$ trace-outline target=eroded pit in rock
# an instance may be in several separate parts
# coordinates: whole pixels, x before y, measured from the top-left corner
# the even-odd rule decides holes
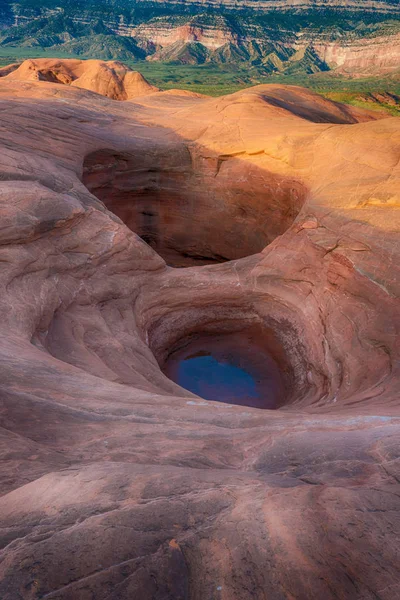
[[[228,307],[213,310],[188,310],[186,315],[163,319],[149,330],[149,343],[161,369],[167,377],[182,387],[205,399],[265,409],[276,409],[291,404],[306,394],[310,386],[304,378],[306,360],[300,342],[292,344],[287,335],[292,339],[293,332],[283,330],[289,326],[282,323],[282,330],[273,319],[269,323],[239,309],[236,318]]]
[[[185,144],[182,143],[141,152],[117,152],[110,150],[100,150],[90,154],[84,159],[82,180],[91,193],[97,197],[133,231],[158,252],[170,266],[179,267],[217,263],[242,258],[259,252],[290,227],[305,201],[306,189],[299,181],[275,175],[255,165],[234,157],[193,157]]]
[[[169,356],[164,367],[165,374],[182,387],[205,399],[260,408],[275,409],[281,404],[284,394],[284,385],[278,365],[263,346],[254,339],[254,332],[214,335],[196,335],[181,341]]]

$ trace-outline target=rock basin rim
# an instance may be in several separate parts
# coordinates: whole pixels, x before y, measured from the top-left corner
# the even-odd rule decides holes
[[[160,92],[120,63],[57,61],[57,82],[42,77],[56,65],[37,60],[2,72],[0,79],[1,187],[0,268],[0,458],[0,595],[1,599],[114,600],[213,600],[220,596],[227,600],[288,600],[333,599],[392,600],[398,588],[399,482],[399,233],[400,120],[336,103],[298,86],[262,85],[216,99],[178,91]],[[234,335],[236,348],[249,340],[269,355],[276,370],[277,411],[203,400],[183,389],[162,372],[171,355],[203,341],[204,336],[214,340]]]

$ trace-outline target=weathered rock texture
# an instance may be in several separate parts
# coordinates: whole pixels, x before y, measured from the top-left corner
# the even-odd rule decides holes
[[[149,84],[139,72],[134,71],[122,63],[115,61],[104,62],[99,60],[57,59],[27,59],[20,64],[16,63],[0,69],[0,76],[11,80],[28,81],[40,81],[74,86],[95,92],[115,100],[125,100],[159,91],[156,87]]]
[[[314,48],[319,57],[338,73],[355,75],[360,74],[384,74],[398,71],[400,54],[400,34],[389,36],[380,36],[372,38],[366,38],[356,39],[351,41],[322,43],[318,41],[314,44]]]
[[[221,28],[215,25],[201,26],[189,22],[178,26],[171,25],[167,19],[155,19],[129,30],[129,35],[136,38],[142,44],[152,44],[158,51],[148,56],[148,60],[158,60],[184,62],[190,62],[189,58],[180,57],[183,48],[191,48],[203,49],[204,56],[200,53],[191,62],[238,62],[251,59],[251,55],[257,56],[266,68],[270,65],[276,72],[283,72],[299,63],[306,53],[312,53],[310,64],[317,71],[319,70],[317,60],[319,60],[326,70],[333,70],[339,74],[355,76],[397,74],[399,70],[400,50],[400,33],[363,37],[340,37],[332,41],[325,35],[309,32],[293,33],[283,40],[269,39],[264,32],[249,29],[239,33],[227,27]],[[240,58],[241,53],[245,55]]]
[[[70,0],[58,0],[56,7],[45,6],[43,2],[32,11],[31,0],[2,0],[9,6],[0,10],[0,48],[9,50],[10,56],[21,55],[21,48],[33,50],[39,47],[50,53],[104,59],[143,60],[190,64],[235,64],[251,67],[250,77],[265,76],[269,74],[303,75],[332,70],[340,75],[357,76],[399,75],[400,43],[399,0],[371,2],[364,0],[345,1],[345,8],[340,0],[317,2],[264,0],[203,2],[188,0],[175,1],[174,8],[163,0],[150,6],[129,2],[114,1],[112,11],[107,8],[108,2],[84,5]],[[53,68],[50,72],[51,82],[59,80]],[[33,75],[26,70],[20,73],[22,78]],[[70,79],[70,68],[63,75]],[[123,67],[120,63],[116,69],[120,72]]]
[[[130,599],[256,600],[392,600],[399,596],[400,421],[398,344],[400,119],[381,119],[328,101],[298,87],[261,86],[215,100],[176,92],[156,93],[128,102],[117,102],[77,87],[5,78],[0,81],[1,159],[0,273],[1,529],[0,597],[4,600],[126,600]],[[281,372],[285,392],[279,410],[263,410],[201,400],[171,382],[160,370],[178,339],[197,333],[238,333],[251,327],[261,331]],[[226,260],[220,264],[173,269],[131,229],[138,231],[176,266]]]

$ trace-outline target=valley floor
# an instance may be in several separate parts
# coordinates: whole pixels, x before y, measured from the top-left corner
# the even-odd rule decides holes
[[[162,89],[178,88],[217,97],[235,92],[250,86],[265,83],[281,83],[307,87],[332,100],[371,110],[384,111],[394,116],[400,116],[400,72],[380,77],[347,78],[325,72],[308,75],[262,75],[255,66],[251,68],[235,65],[188,65],[143,61],[126,61],[122,61],[141,73],[154,85]],[[0,67],[15,62],[21,62],[27,58],[54,57],[54,51],[37,48],[0,48]],[[59,52],[57,58],[83,58],[76,55]]]

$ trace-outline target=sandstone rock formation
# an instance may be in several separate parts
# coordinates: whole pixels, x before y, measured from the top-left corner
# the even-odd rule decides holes
[[[400,52],[399,1],[347,0],[325,0],[321,1],[287,0],[211,0],[200,4],[197,0],[178,0],[171,11],[171,3],[161,2],[141,5],[123,0],[114,1],[112,11],[106,2],[94,5],[65,0],[59,0],[54,8],[42,3],[32,9],[30,0],[4,0],[8,6],[0,9],[0,47],[12,56],[21,56],[25,51],[34,52],[37,47],[49,54],[79,56],[83,58],[115,59],[131,61],[143,60],[190,64],[235,64],[240,65],[243,77],[246,66],[251,68],[250,78],[275,74],[303,76],[332,70],[341,75],[354,76],[398,76]],[[22,79],[33,75],[28,72],[21,72]],[[101,74],[102,79],[111,75]],[[119,64],[118,71],[124,68]]]
[[[296,86],[260,86],[218,99],[162,91],[121,103],[75,86],[5,77],[0,80],[1,160],[0,284],[1,528],[0,597],[4,600],[133,600],[249,600],[374,600],[393,600],[399,593],[400,464],[399,457],[399,234],[400,119],[385,118],[333,103]],[[179,387],[163,373],[169,354],[183,341],[201,335],[240,335],[251,328],[263,339],[281,379],[283,393],[277,411],[203,400]]]
[[[170,24],[167,18],[162,19],[158,18],[130,29],[128,34],[138,39],[142,43],[152,44],[158,50],[152,55],[148,56],[148,60],[155,60],[185,62],[179,55],[179,50],[183,47],[203,49],[207,53],[204,60],[215,62],[222,62],[220,53],[232,46],[236,52],[236,59],[232,58],[233,62],[249,59],[253,53],[266,68],[269,59],[274,61],[274,70],[283,72],[293,66],[306,51],[311,52],[326,68],[343,75],[360,76],[398,73],[400,61],[400,33],[365,37],[361,36],[348,37],[342,36],[332,39],[325,35],[308,31],[288,34],[286,39],[277,39],[256,28],[242,29],[239,33],[225,24],[224,28],[214,23],[200,26],[195,21],[177,25]],[[192,62],[202,62],[196,54]],[[240,52],[244,54],[241,59]]]
[[[78,87],[92,91],[115,100],[125,100],[159,91],[156,87],[149,84],[141,74],[131,69],[122,63],[115,61],[104,62],[99,60],[57,59],[27,59],[20,64],[16,63],[0,69],[0,77],[5,77],[12,80],[29,81],[41,81],[64,84]]]
[[[315,43],[314,47],[319,57],[324,61],[334,70],[339,74],[361,75],[385,74],[394,72],[398,72],[400,56],[400,34],[395,35],[356,39],[344,42],[339,40],[326,43],[319,41]]]

